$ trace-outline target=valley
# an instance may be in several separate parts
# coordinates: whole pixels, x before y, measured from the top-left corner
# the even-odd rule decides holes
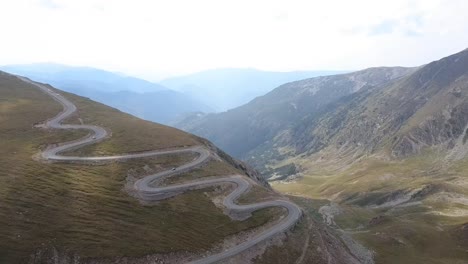
[[[341,75],[314,78],[285,84],[247,104],[224,113],[194,118],[179,126],[185,130],[210,139],[231,154],[251,164],[267,178],[274,189],[286,194],[320,201],[315,210],[320,213],[324,223],[353,237],[374,252],[375,263],[464,263],[467,258],[465,226],[468,222],[467,155],[468,147],[466,143],[468,120],[467,103],[468,49],[461,52],[416,68],[377,68]],[[243,125],[246,130],[240,132],[231,128],[234,123]]]
[[[376,263],[464,263],[467,256],[465,241],[457,233],[468,220],[467,213],[466,192],[467,180],[466,161],[456,162],[450,170],[441,170],[438,156],[428,154],[423,158],[419,157],[399,162],[384,162],[370,159],[356,164],[345,170],[331,171],[324,170],[305,173],[300,179],[272,183],[273,188],[282,192],[317,199],[325,199],[322,206],[327,207],[333,205],[331,226],[343,230],[361,242],[368,248],[376,252],[375,259]]]

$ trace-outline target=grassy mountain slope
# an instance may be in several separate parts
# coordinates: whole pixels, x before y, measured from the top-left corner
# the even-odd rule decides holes
[[[0,177],[2,181],[0,188],[0,225],[0,263],[34,262],[40,263],[54,256],[54,252],[59,252],[59,256],[80,256],[81,261],[102,258],[129,256],[134,257],[157,253],[180,252],[204,252],[222,241],[226,237],[264,224],[273,219],[269,210],[260,211],[251,219],[244,221],[233,221],[219,210],[211,201],[210,197],[217,194],[205,190],[190,192],[151,206],[141,204],[127,193],[124,188],[127,177],[136,177],[183,163],[193,157],[187,156],[168,156],[160,158],[111,163],[97,166],[81,164],[43,163],[33,159],[34,155],[49,144],[71,140],[84,135],[82,131],[57,131],[34,128],[33,124],[43,121],[61,111],[61,106],[34,87],[10,75],[0,72],[0,135],[2,139],[0,145]],[[87,99],[59,91],[77,105],[79,112],[70,122],[81,122],[99,124],[111,130],[113,136],[104,142],[78,151],[89,154],[120,153],[209,143],[178,130],[139,119]],[[238,165],[221,159],[211,162],[197,172],[199,176],[235,173],[244,173]]]

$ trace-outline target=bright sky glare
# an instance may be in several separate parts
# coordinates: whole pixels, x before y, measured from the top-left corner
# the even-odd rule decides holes
[[[208,69],[229,67],[242,68],[246,67],[279,71],[302,70],[354,70],[375,66],[416,66],[468,48],[468,1],[464,0],[306,0],[75,0],[0,0],[0,21],[2,32],[0,43],[0,65],[39,62],[53,62],[102,68],[156,80],[160,78]]]

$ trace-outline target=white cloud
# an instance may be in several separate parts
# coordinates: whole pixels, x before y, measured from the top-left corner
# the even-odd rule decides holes
[[[257,0],[175,0],[167,1],[145,0],[18,0],[12,1],[0,0],[0,22],[2,26],[0,45],[0,64],[52,61],[66,64],[94,66],[148,77],[170,75],[223,67],[251,67],[270,70],[325,69],[355,69],[383,65],[419,65],[468,47],[468,1],[462,0],[443,1],[439,0],[388,1],[366,0],[345,1]]]

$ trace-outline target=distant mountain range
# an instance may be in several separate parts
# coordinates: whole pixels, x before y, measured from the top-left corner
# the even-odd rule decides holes
[[[413,71],[415,69],[398,67],[390,68],[381,67],[369,69],[352,73],[314,78],[284,84],[265,95],[257,98],[247,104],[223,113],[216,114],[188,116],[179,122],[176,126],[211,140],[234,156],[247,160],[255,164],[259,163],[258,156],[261,152],[265,160],[274,157],[269,153],[285,145],[285,139],[289,137],[291,133],[320,117],[325,112],[337,108],[332,103],[340,99],[368,88],[387,83]],[[249,160],[253,154],[257,159]]]
[[[172,120],[185,113],[198,111],[207,112],[212,112],[211,108],[188,96],[180,92],[171,90],[161,85],[144,80],[98,69],[86,67],[74,67],[56,64],[40,63],[41,64],[17,65],[11,65],[0,67],[1,70],[11,73],[24,76],[36,81],[50,84],[60,89],[80,95],[88,97],[96,101],[109,105],[118,109],[148,120],[163,123],[167,123]]]
[[[314,76],[331,74],[336,73],[331,71],[291,72],[269,72],[250,69],[225,69],[211,70],[184,76],[176,77],[164,80],[160,84],[118,73],[87,67],[76,67],[50,63],[37,63],[21,65],[9,65],[0,67],[0,70],[19,75],[25,76],[39,82],[48,83],[63,90],[87,97],[145,119],[165,124],[173,124],[185,119],[193,113],[207,113],[226,110],[230,108],[239,106],[251,100],[257,96],[264,94],[283,83]]]
[[[52,63],[34,63],[36,64],[10,65],[0,67],[1,70],[12,73],[29,77],[41,82],[53,81],[55,83],[59,84],[69,90],[90,90],[104,92],[116,92],[125,91],[141,93],[163,91],[168,89],[162,85],[122,74],[89,67],[81,67],[69,66]]]
[[[211,140],[229,153],[253,164],[267,175],[271,175],[268,168],[275,164],[280,164],[283,160],[301,155],[305,158],[315,153],[327,151],[335,159],[348,157],[348,162],[373,153],[381,152],[390,157],[406,157],[422,153],[425,148],[436,146],[461,157],[465,156],[468,152],[461,142],[466,142],[468,137],[467,127],[468,117],[466,90],[465,82],[468,75],[468,49],[457,54],[417,68],[390,67],[372,68],[352,73],[313,78],[285,84],[243,106],[222,113],[216,114],[186,116],[176,126]],[[460,136],[464,137],[458,142]]]
[[[223,111],[243,105],[258,96],[264,95],[279,85],[289,82],[314,77],[342,73],[342,71],[305,71],[277,72],[263,71],[252,69],[215,69],[178,77],[171,78],[160,81],[161,84],[174,90],[179,91],[191,96],[218,111]]]

